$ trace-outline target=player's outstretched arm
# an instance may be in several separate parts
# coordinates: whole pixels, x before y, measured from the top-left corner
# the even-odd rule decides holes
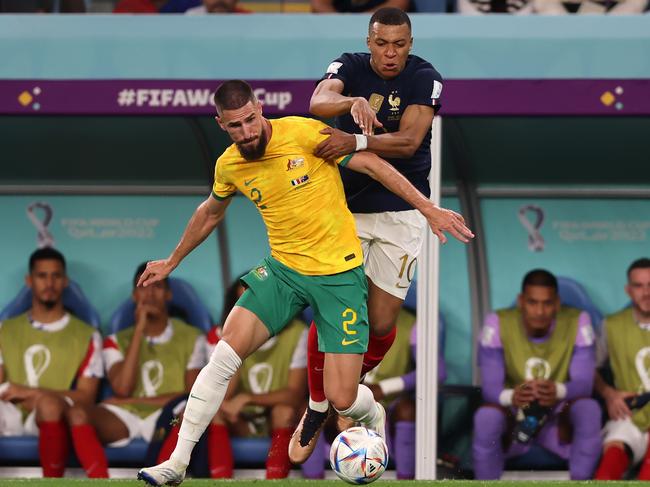
[[[194,248],[206,239],[209,234],[213,231],[223,218],[231,197],[220,201],[210,195],[205,201],[198,206],[191,218],[178,244],[170,256],[166,259],[152,261],[148,263],[138,282],[138,286],[146,286],[166,278]]]
[[[422,143],[426,135],[430,132],[435,110],[431,106],[417,105],[411,105],[405,111],[400,123],[399,130],[395,132],[383,133],[377,135],[363,134],[366,138],[364,145],[368,150],[382,157],[401,158],[409,158],[413,156]],[[350,134],[334,128],[327,128],[319,132],[330,136],[317,146],[314,155],[326,159],[334,159],[350,153],[358,149],[358,135]]]
[[[366,174],[379,182],[392,192],[399,196],[421,212],[427,220],[431,229],[439,238],[441,243],[445,243],[447,239],[444,232],[450,233],[453,237],[462,242],[466,243],[475,236],[466,225],[462,216],[454,211],[439,207],[435,205],[412,185],[408,180],[391,165],[376,155],[366,151],[355,153],[349,161],[346,167],[352,170]]]
[[[383,127],[382,123],[377,119],[376,113],[371,107],[368,101],[362,97],[351,97],[343,95],[344,83],[338,79],[325,79],[318,84],[314,92],[310,101],[310,112],[318,117],[329,118],[348,113],[350,113],[354,121],[360,128],[364,135],[368,135],[372,134],[375,127],[379,128]]]

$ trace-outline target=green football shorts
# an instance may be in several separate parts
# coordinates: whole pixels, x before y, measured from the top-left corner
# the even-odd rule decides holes
[[[236,304],[253,312],[265,325],[272,336],[278,333],[300,312],[308,306],[312,306],[319,339],[319,351],[331,353],[366,353],[369,333],[367,302],[367,281],[362,265],[341,273],[330,275],[307,276],[295,271],[269,256],[241,279],[248,288]]]

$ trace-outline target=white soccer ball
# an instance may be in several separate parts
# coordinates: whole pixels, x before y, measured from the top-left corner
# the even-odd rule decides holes
[[[388,451],[384,439],[377,433],[364,427],[351,427],[338,435],[333,442],[330,451],[330,465],[339,478],[351,484],[368,484],[380,478],[386,468],[388,461]]]

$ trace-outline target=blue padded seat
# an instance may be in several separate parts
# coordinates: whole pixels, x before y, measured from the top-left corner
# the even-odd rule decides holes
[[[589,296],[583,285],[574,279],[564,276],[557,276],[558,286],[558,292],[562,304],[586,311],[590,317],[592,325],[595,330],[599,330],[603,319],[603,315]],[[515,298],[512,306],[517,306],[517,301]]]
[[[599,330],[603,319],[603,315],[586,292],[585,288],[578,282],[571,278],[559,275],[558,280],[559,292],[560,298],[563,304],[584,310],[588,313],[591,319],[592,325],[595,329]]]
[[[0,437],[0,465],[38,465],[39,461],[38,446],[38,441],[36,437],[26,436]],[[101,325],[98,313],[88,300],[77,283],[71,280],[63,292],[63,302],[65,308],[80,319],[97,328]],[[31,308],[32,298],[32,291],[25,285],[10,303],[6,305],[0,313],[0,320],[19,315]]]
[[[65,308],[80,319],[96,328],[100,327],[100,318],[98,313],[83,293],[80,286],[74,281],[70,280],[68,286],[64,289],[63,296],[63,303]],[[22,314],[31,308],[32,300],[32,290],[25,285],[12,300],[0,312],[0,321]]]
[[[574,279],[564,276],[557,276],[558,284],[558,291],[562,304],[580,309],[586,311],[590,317],[594,328],[599,329],[603,316],[591,299],[582,285]],[[506,461],[506,470],[564,470],[568,469],[568,465],[567,461],[538,445],[534,443],[529,450],[524,454]]]
[[[198,295],[192,286],[186,281],[180,278],[169,278],[169,283],[172,293],[172,298],[169,304],[171,313],[173,314],[174,309],[182,311],[184,315],[184,320],[193,325],[199,328],[206,334],[214,324],[207,308],[201,301]],[[110,317],[108,328],[109,333],[113,333],[133,325],[135,308],[135,305],[131,298],[126,299]]]

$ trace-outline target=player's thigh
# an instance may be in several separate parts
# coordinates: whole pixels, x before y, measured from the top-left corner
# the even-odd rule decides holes
[[[268,330],[270,335],[273,336],[280,332],[291,319],[307,305],[296,283],[292,282],[290,270],[270,257],[265,259],[241,279],[248,288],[237,302],[237,306],[243,307],[256,315]]]
[[[314,319],[318,332],[318,344],[320,352],[351,354],[363,353],[367,350],[369,330],[367,304],[367,282],[363,270],[363,265],[339,274],[325,276],[306,276],[309,293],[308,300],[314,311]]]
[[[127,410],[111,404],[101,404],[100,407],[94,408],[89,412],[89,418],[90,422],[96,429],[100,441],[104,444],[110,445],[122,441],[134,438],[138,436],[140,418],[136,415]]]
[[[648,432],[642,432],[629,418],[621,420],[611,420],[606,423],[603,429],[603,443],[621,442],[627,445],[631,450],[633,454],[633,462],[636,464],[643,460],[648,446]]]
[[[364,255],[367,274],[374,284],[386,292],[402,300],[404,299],[415,273],[418,257],[421,250],[426,228],[426,219],[416,210],[400,212],[388,212],[379,214],[373,233],[373,239],[366,256]]]

